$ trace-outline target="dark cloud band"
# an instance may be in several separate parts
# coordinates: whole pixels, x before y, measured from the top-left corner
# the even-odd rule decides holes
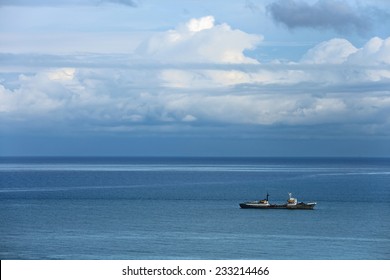
[[[321,0],[312,5],[305,2],[290,0],[286,1],[277,0],[266,7],[275,21],[284,24],[290,29],[301,28],[319,28],[332,29],[342,33],[354,31],[358,33],[364,33],[369,27],[369,20],[345,2],[330,0]]]

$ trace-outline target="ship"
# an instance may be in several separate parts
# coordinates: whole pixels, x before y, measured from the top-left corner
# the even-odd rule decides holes
[[[315,202],[298,202],[297,198],[292,197],[292,193],[287,193],[289,194],[289,198],[286,203],[282,204],[270,204],[268,198],[269,198],[269,194],[267,192],[266,198],[261,200],[244,202],[239,204],[241,208],[245,209],[249,208],[254,209],[280,209],[301,210],[313,210],[317,203]]]

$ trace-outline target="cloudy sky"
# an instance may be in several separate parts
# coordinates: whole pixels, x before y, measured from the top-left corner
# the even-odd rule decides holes
[[[205,1],[197,0],[0,0],[0,155],[86,155],[163,156],[390,156],[390,1],[380,0],[264,0]]]

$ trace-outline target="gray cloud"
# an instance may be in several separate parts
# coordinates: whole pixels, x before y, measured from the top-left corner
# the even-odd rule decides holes
[[[247,0],[245,4],[245,8],[249,9],[250,10],[255,13],[261,11],[261,8],[259,7],[260,6],[254,3],[250,0]]]
[[[27,0],[0,0],[0,6],[53,6],[76,5],[98,5],[102,4],[109,3],[119,4],[134,7],[138,6],[137,1],[133,0],[33,0],[35,1]]]
[[[369,29],[370,25],[369,18],[363,15],[357,10],[352,7],[345,2],[330,0],[320,0],[312,5],[305,2],[292,0],[284,1],[279,0],[267,6],[267,8],[275,21],[284,24],[290,29],[301,28],[314,28],[333,29],[340,33],[344,33],[354,31],[358,33],[364,33]]]

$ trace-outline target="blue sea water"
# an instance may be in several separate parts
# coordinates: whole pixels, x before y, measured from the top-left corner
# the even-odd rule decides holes
[[[0,158],[0,259],[278,259],[390,259],[390,159],[372,158],[73,158]],[[264,198],[268,191],[271,202],[282,203],[287,199],[289,191],[301,201],[317,201],[316,210],[309,211],[239,209],[239,202]]]

